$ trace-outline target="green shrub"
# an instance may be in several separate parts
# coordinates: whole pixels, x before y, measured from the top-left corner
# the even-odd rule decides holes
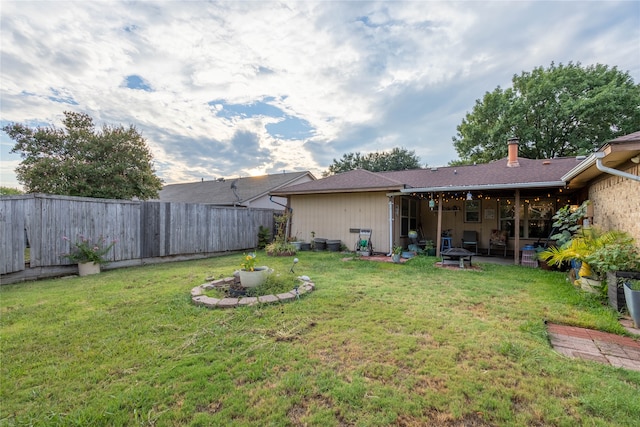
[[[258,249],[264,249],[271,239],[271,232],[268,228],[261,225],[259,228],[258,235]]]

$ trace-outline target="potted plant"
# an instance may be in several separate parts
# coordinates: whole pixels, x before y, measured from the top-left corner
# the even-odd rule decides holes
[[[265,249],[266,253],[271,256],[288,256],[296,254],[296,247],[290,242],[288,240],[286,236],[286,227],[288,219],[288,214],[284,214],[276,218],[276,235],[274,241],[266,246]]]
[[[424,249],[428,257],[429,256],[435,256],[436,254],[434,241],[432,240],[427,240],[425,243],[425,247]]]
[[[574,237],[582,228],[581,220],[586,214],[588,205],[590,204],[590,200],[586,200],[577,209],[572,210],[570,206],[565,206],[557,211],[553,216],[554,221],[553,226],[558,232],[549,238],[555,241],[555,245],[558,247],[562,247]]]
[[[392,261],[395,263],[399,263],[400,261],[400,259],[403,249],[401,246],[394,246],[392,250]]]
[[[108,263],[105,256],[112,248],[117,241],[113,240],[107,243],[106,238],[101,235],[96,241],[92,241],[83,235],[79,235],[76,241],[72,243],[73,247],[70,252],[62,256],[77,263],[80,277],[92,274],[96,274],[100,272],[100,265]],[[63,240],[68,241],[72,241],[67,237],[63,235]]]
[[[621,233],[616,240],[607,244],[600,248],[596,249],[593,253],[586,257],[586,261],[599,276],[606,277],[607,289],[607,293],[610,306],[620,311],[625,307],[625,295],[623,287],[624,281],[628,279],[640,279],[640,249],[635,245],[632,237],[627,233]]]
[[[624,291],[626,303],[630,315],[634,322],[636,328],[640,328],[640,280],[636,279],[627,279],[624,283]]]
[[[246,288],[254,288],[266,282],[269,272],[269,268],[265,266],[256,267],[257,258],[255,253],[243,254],[243,260],[239,274],[241,285]]]
[[[294,248],[297,251],[301,250],[302,242],[303,244],[303,239],[298,239],[297,234],[296,232],[296,235],[290,239],[291,246],[292,244]]]
[[[553,216],[554,221],[552,225],[556,233],[549,237],[556,243],[549,247],[543,247],[535,252],[543,269],[548,269],[555,267],[563,272],[566,268],[572,262],[572,258],[568,258],[566,261],[556,262],[552,264],[548,262],[549,254],[547,251],[554,248],[562,248],[568,245],[576,234],[580,232],[582,228],[581,220],[586,214],[590,201],[586,200],[576,209],[572,210],[570,206],[565,206],[557,211]]]
[[[612,247],[629,238],[626,233],[615,230],[604,233],[594,227],[589,228],[582,228],[568,241],[560,247],[551,247],[541,252],[539,256],[545,260],[551,265],[559,265],[564,262],[571,261],[576,267],[576,281],[581,285],[583,289],[592,292],[599,292],[605,272],[600,268],[592,269],[592,262],[595,261],[594,255],[599,250],[604,251],[608,244]],[[597,289],[593,289],[594,285]]]

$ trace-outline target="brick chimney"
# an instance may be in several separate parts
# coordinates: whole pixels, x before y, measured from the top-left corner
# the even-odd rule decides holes
[[[508,160],[507,167],[519,167],[518,154],[518,150],[519,140],[516,136],[508,140]]]

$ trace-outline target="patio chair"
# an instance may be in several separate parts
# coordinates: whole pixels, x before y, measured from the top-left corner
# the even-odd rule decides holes
[[[463,230],[462,244],[462,248],[465,248],[467,246],[475,246],[475,252],[476,256],[478,253],[478,249],[477,232],[472,230],[465,230],[464,232]]]
[[[488,255],[491,255],[491,251],[492,247],[500,247],[504,248],[504,257],[506,257],[508,242],[508,230],[501,230],[493,229],[491,235],[489,245]]]

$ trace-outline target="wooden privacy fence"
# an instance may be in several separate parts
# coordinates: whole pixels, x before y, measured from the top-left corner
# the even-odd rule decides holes
[[[36,194],[0,197],[0,271],[2,283],[53,276],[67,271],[72,262],[62,256],[70,251],[72,242],[82,235],[93,241],[102,236],[108,241],[118,240],[107,256],[108,261],[117,266],[136,265],[163,257],[200,257],[228,251],[252,249],[257,246],[259,226],[273,228],[275,211],[270,209],[219,207],[210,205],[144,201],[115,200]],[[30,274],[22,274],[18,280],[8,276],[31,270]],[[28,246],[30,255],[29,263],[25,265],[25,250]]]

